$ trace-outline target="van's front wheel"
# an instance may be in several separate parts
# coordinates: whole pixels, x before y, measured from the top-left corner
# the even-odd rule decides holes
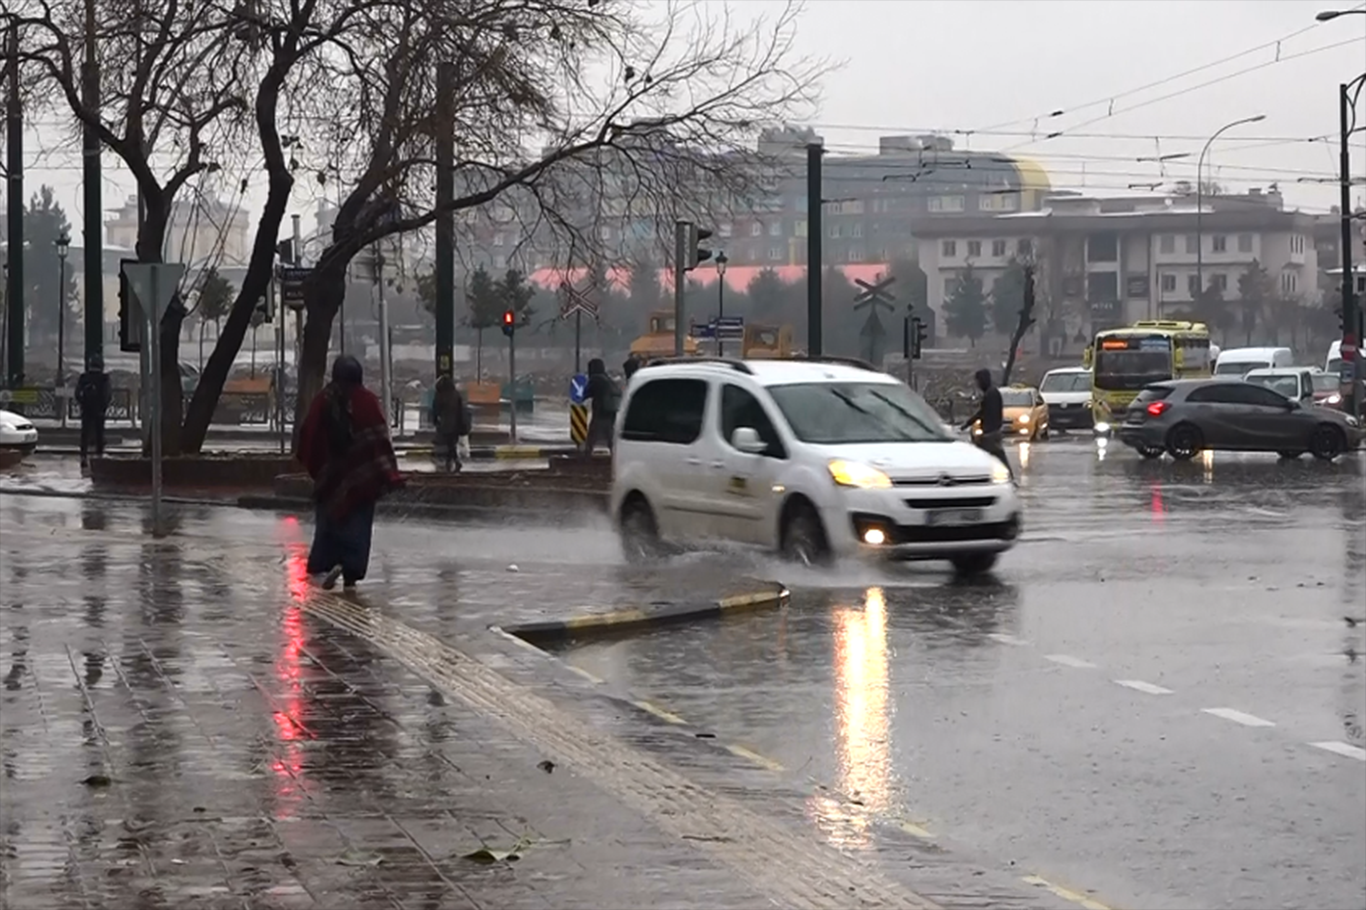
[[[629,564],[640,564],[647,563],[659,558],[661,550],[657,524],[651,508],[644,498],[637,495],[627,500],[621,510],[619,524],[619,534],[624,557]]]
[[[828,562],[830,555],[829,545],[819,517],[814,508],[802,501],[791,508],[782,528],[781,551],[785,558],[805,566],[815,566]]]

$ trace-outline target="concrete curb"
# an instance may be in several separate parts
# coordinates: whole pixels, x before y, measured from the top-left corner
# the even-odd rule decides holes
[[[497,445],[493,446],[471,446],[470,460],[544,460],[559,455],[577,454],[577,447],[570,445]],[[419,444],[411,445],[399,442],[395,448],[399,457],[410,456],[431,456],[435,450],[435,446]],[[74,446],[44,446],[40,444],[35,454],[55,456],[71,456],[79,454],[79,448]],[[250,452],[266,452],[264,445],[261,449],[243,450],[219,450],[232,455],[235,451]],[[134,450],[130,448],[129,452],[111,451],[110,454],[131,454]],[[269,447],[271,453],[277,452],[277,447]],[[107,445],[106,449],[118,449]]]
[[[780,608],[790,601],[790,591],[779,582],[758,582],[764,587],[757,591],[723,597],[716,600],[678,603],[656,603],[645,607],[631,608],[604,613],[582,615],[559,620],[546,620],[498,628],[533,645],[538,645],[569,640],[632,634],[649,629],[750,612]]]
[[[442,504],[383,499],[377,503],[377,515],[417,516],[449,521],[484,515],[546,517],[546,508],[469,504]],[[240,496],[222,503],[247,510],[271,511],[302,516],[311,515],[315,509],[312,501],[300,498],[253,494]]]

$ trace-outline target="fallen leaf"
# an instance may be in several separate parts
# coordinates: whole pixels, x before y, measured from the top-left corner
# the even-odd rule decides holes
[[[106,787],[111,785],[112,781],[110,777],[102,774],[93,774],[80,782],[89,787]]]
[[[521,859],[520,853],[515,849],[494,849],[486,846],[472,852],[465,854],[460,858],[487,865],[505,861],[512,862]]]
[[[556,765],[551,760],[544,760],[538,763],[537,767],[547,773],[552,773]]]
[[[367,854],[356,851],[348,851],[335,861],[337,865],[356,867],[372,867],[380,865],[383,861],[383,857],[375,854]]]

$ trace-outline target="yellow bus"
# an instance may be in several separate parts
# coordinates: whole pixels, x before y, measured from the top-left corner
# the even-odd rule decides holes
[[[1152,383],[1173,379],[1207,377],[1211,375],[1213,361],[1209,331],[1204,323],[1164,320],[1142,320],[1127,326],[1098,332],[1092,345],[1086,351],[1084,364],[1092,370],[1092,407],[1097,435],[1107,435],[1142,388]]]

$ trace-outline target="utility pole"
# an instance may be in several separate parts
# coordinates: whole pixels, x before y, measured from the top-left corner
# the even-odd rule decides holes
[[[1345,363],[1351,363],[1351,393],[1349,413],[1360,419],[1362,411],[1362,397],[1363,373],[1361,365],[1361,323],[1353,269],[1352,244],[1353,244],[1349,139],[1352,132],[1353,109],[1350,85],[1342,83],[1339,88],[1340,140],[1340,189],[1341,245],[1343,337],[1341,347],[1341,354]],[[1366,78],[1362,77],[1355,81],[1359,88]]]
[[[808,214],[807,251],[808,355],[819,358],[823,352],[822,309],[822,230],[822,170],[823,146],[819,141],[807,144],[807,202]]]
[[[101,143],[98,132],[92,125],[84,124],[82,137],[83,153],[83,176],[84,362],[87,366],[93,357],[102,356],[104,314],[103,283]],[[85,58],[82,69],[82,102],[87,111],[100,111],[99,69],[96,51],[95,0],[85,0]]]
[[[25,304],[23,290],[24,199],[23,174],[23,122],[19,78],[19,29],[16,16],[10,26],[7,77],[9,91],[7,104],[8,238],[8,263],[6,303],[7,325],[7,387],[16,389],[22,386],[24,375]]]
[[[436,376],[452,375],[454,371],[455,320],[454,245],[454,214],[450,207],[454,200],[453,100],[454,86],[454,65],[448,62],[438,63],[436,110],[436,175],[435,200],[438,212],[435,227],[435,282]]]

